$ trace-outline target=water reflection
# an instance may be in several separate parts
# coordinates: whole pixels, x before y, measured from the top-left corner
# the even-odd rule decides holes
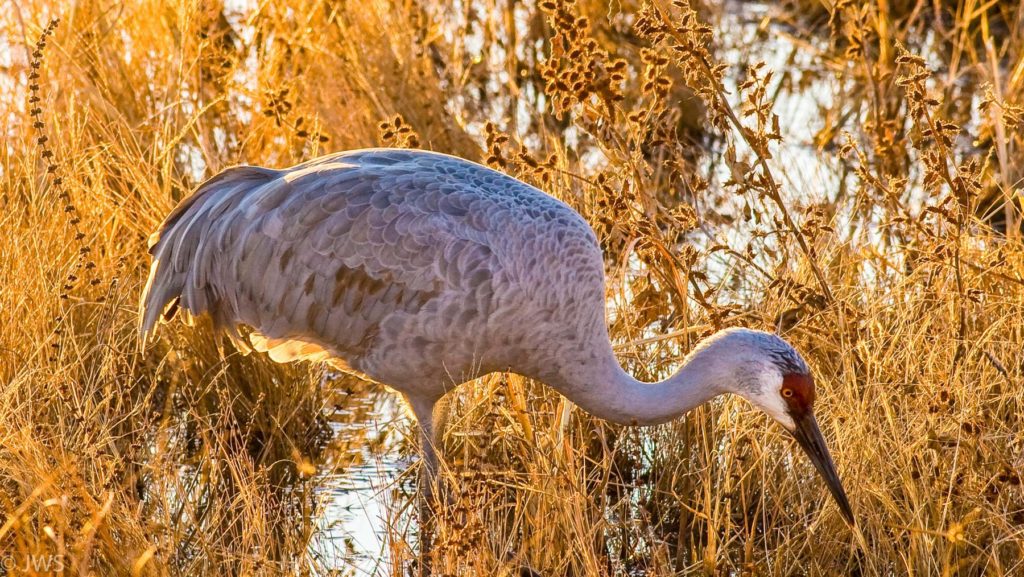
[[[381,386],[364,383],[350,376],[331,375],[322,383],[332,391],[333,411],[329,417],[334,436],[319,468],[315,492],[320,506],[317,532],[313,536],[309,549],[315,565],[324,574],[350,575],[354,577],[393,575],[390,539],[413,534],[412,517],[406,513],[415,490],[415,461],[412,443],[405,437],[411,429],[410,421],[398,396]]]

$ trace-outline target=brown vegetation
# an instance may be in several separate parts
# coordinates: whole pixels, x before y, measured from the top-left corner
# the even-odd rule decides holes
[[[136,305],[148,264],[145,239],[161,218],[201,180],[237,162],[284,167],[328,151],[373,146],[418,146],[479,160],[524,179],[573,205],[596,229],[607,254],[612,331],[628,369],[645,380],[661,377],[703,336],[731,324],[781,331],[804,352],[819,381],[818,412],[860,522],[860,536],[845,526],[818,479],[779,427],[736,399],[724,399],[667,426],[637,431],[601,423],[536,383],[497,375],[462,391],[447,441],[455,498],[440,522],[433,563],[439,574],[507,576],[527,564],[544,575],[835,575],[1018,575],[1024,572],[1024,408],[1024,248],[1021,243],[1022,118],[1024,99],[1024,9],[1016,2],[898,0],[754,3],[596,1],[468,2],[458,9],[422,2],[260,2],[242,11],[196,2],[27,2],[0,14],[0,462],[0,558],[19,567],[56,556],[64,573],[85,575],[332,574],[308,547],[319,527],[315,493],[324,468],[344,470],[365,439],[328,455],[328,417],[357,421],[367,413],[365,402],[333,416],[329,408],[366,395],[367,383],[323,376],[321,368],[240,356],[207,329],[171,325],[145,354],[136,347]],[[394,529],[388,554],[395,567],[415,557],[415,532]]]

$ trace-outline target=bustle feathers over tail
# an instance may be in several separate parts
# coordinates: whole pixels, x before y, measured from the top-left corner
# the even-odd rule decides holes
[[[182,200],[149,238],[149,252],[154,257],[147,282],[140,299],[140,345],[143,349],[161,319],[170,320],[179,307],[191,318],[208,311],[212,299],[203,277],[209,263],[200,262],[211,257],[215,251],[204,250],[204,243],[210,242],[208,233],[218,216],[228,207],[236,205],[251,191],[279,176],[279,171],[251,166],[239,166],[227,169],[204,182],[192,195]]]

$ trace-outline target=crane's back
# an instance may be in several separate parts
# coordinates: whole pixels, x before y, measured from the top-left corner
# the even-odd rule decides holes
[[[179,306],[190,315],[209,314],[244,350],[250,343],[278,360],[333,359],[399,389],[448,386],[490,371],[510,368],[529,373],[562,347],[577,347],[581,335],[604,335],[602,256],[589,225],[567,205],[516,179],[459,158],[421,151],[373,149],[333,154],[282,171],[247,166],[229,169],[209,180],[172,212],[151,239],[151,251],[155,258],[142,302],[142,335],[152,332],[162,314]],[[238,331],[239,324],[253,329],[248,338]],[[561,343],[538,352],[539,343]]]

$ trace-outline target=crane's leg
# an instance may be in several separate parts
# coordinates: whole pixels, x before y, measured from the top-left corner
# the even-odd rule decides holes
[[[450,408],[451,397],[447,395],[439,399],[421,400],[406,395],[406,399],[417,418],[420,435],[420,448],[422,459],[422,466],[419,479],[420,489],[418,508],[422,557],[425,562],[430,552],[434,527],[433,520],[434,509],[446,495],[440,470],[440,457],[443,450],[443,435]]]
[[[406,397],[418,421],[420,435],[420,448],[423,466],[420,481],[421,494],[430,501],[439,496],[444,496],[443,482],[440,473],[440,458],[443,451],[443,435],[450,408],[450,397],[446,395],[440,399],[418,402]]]

